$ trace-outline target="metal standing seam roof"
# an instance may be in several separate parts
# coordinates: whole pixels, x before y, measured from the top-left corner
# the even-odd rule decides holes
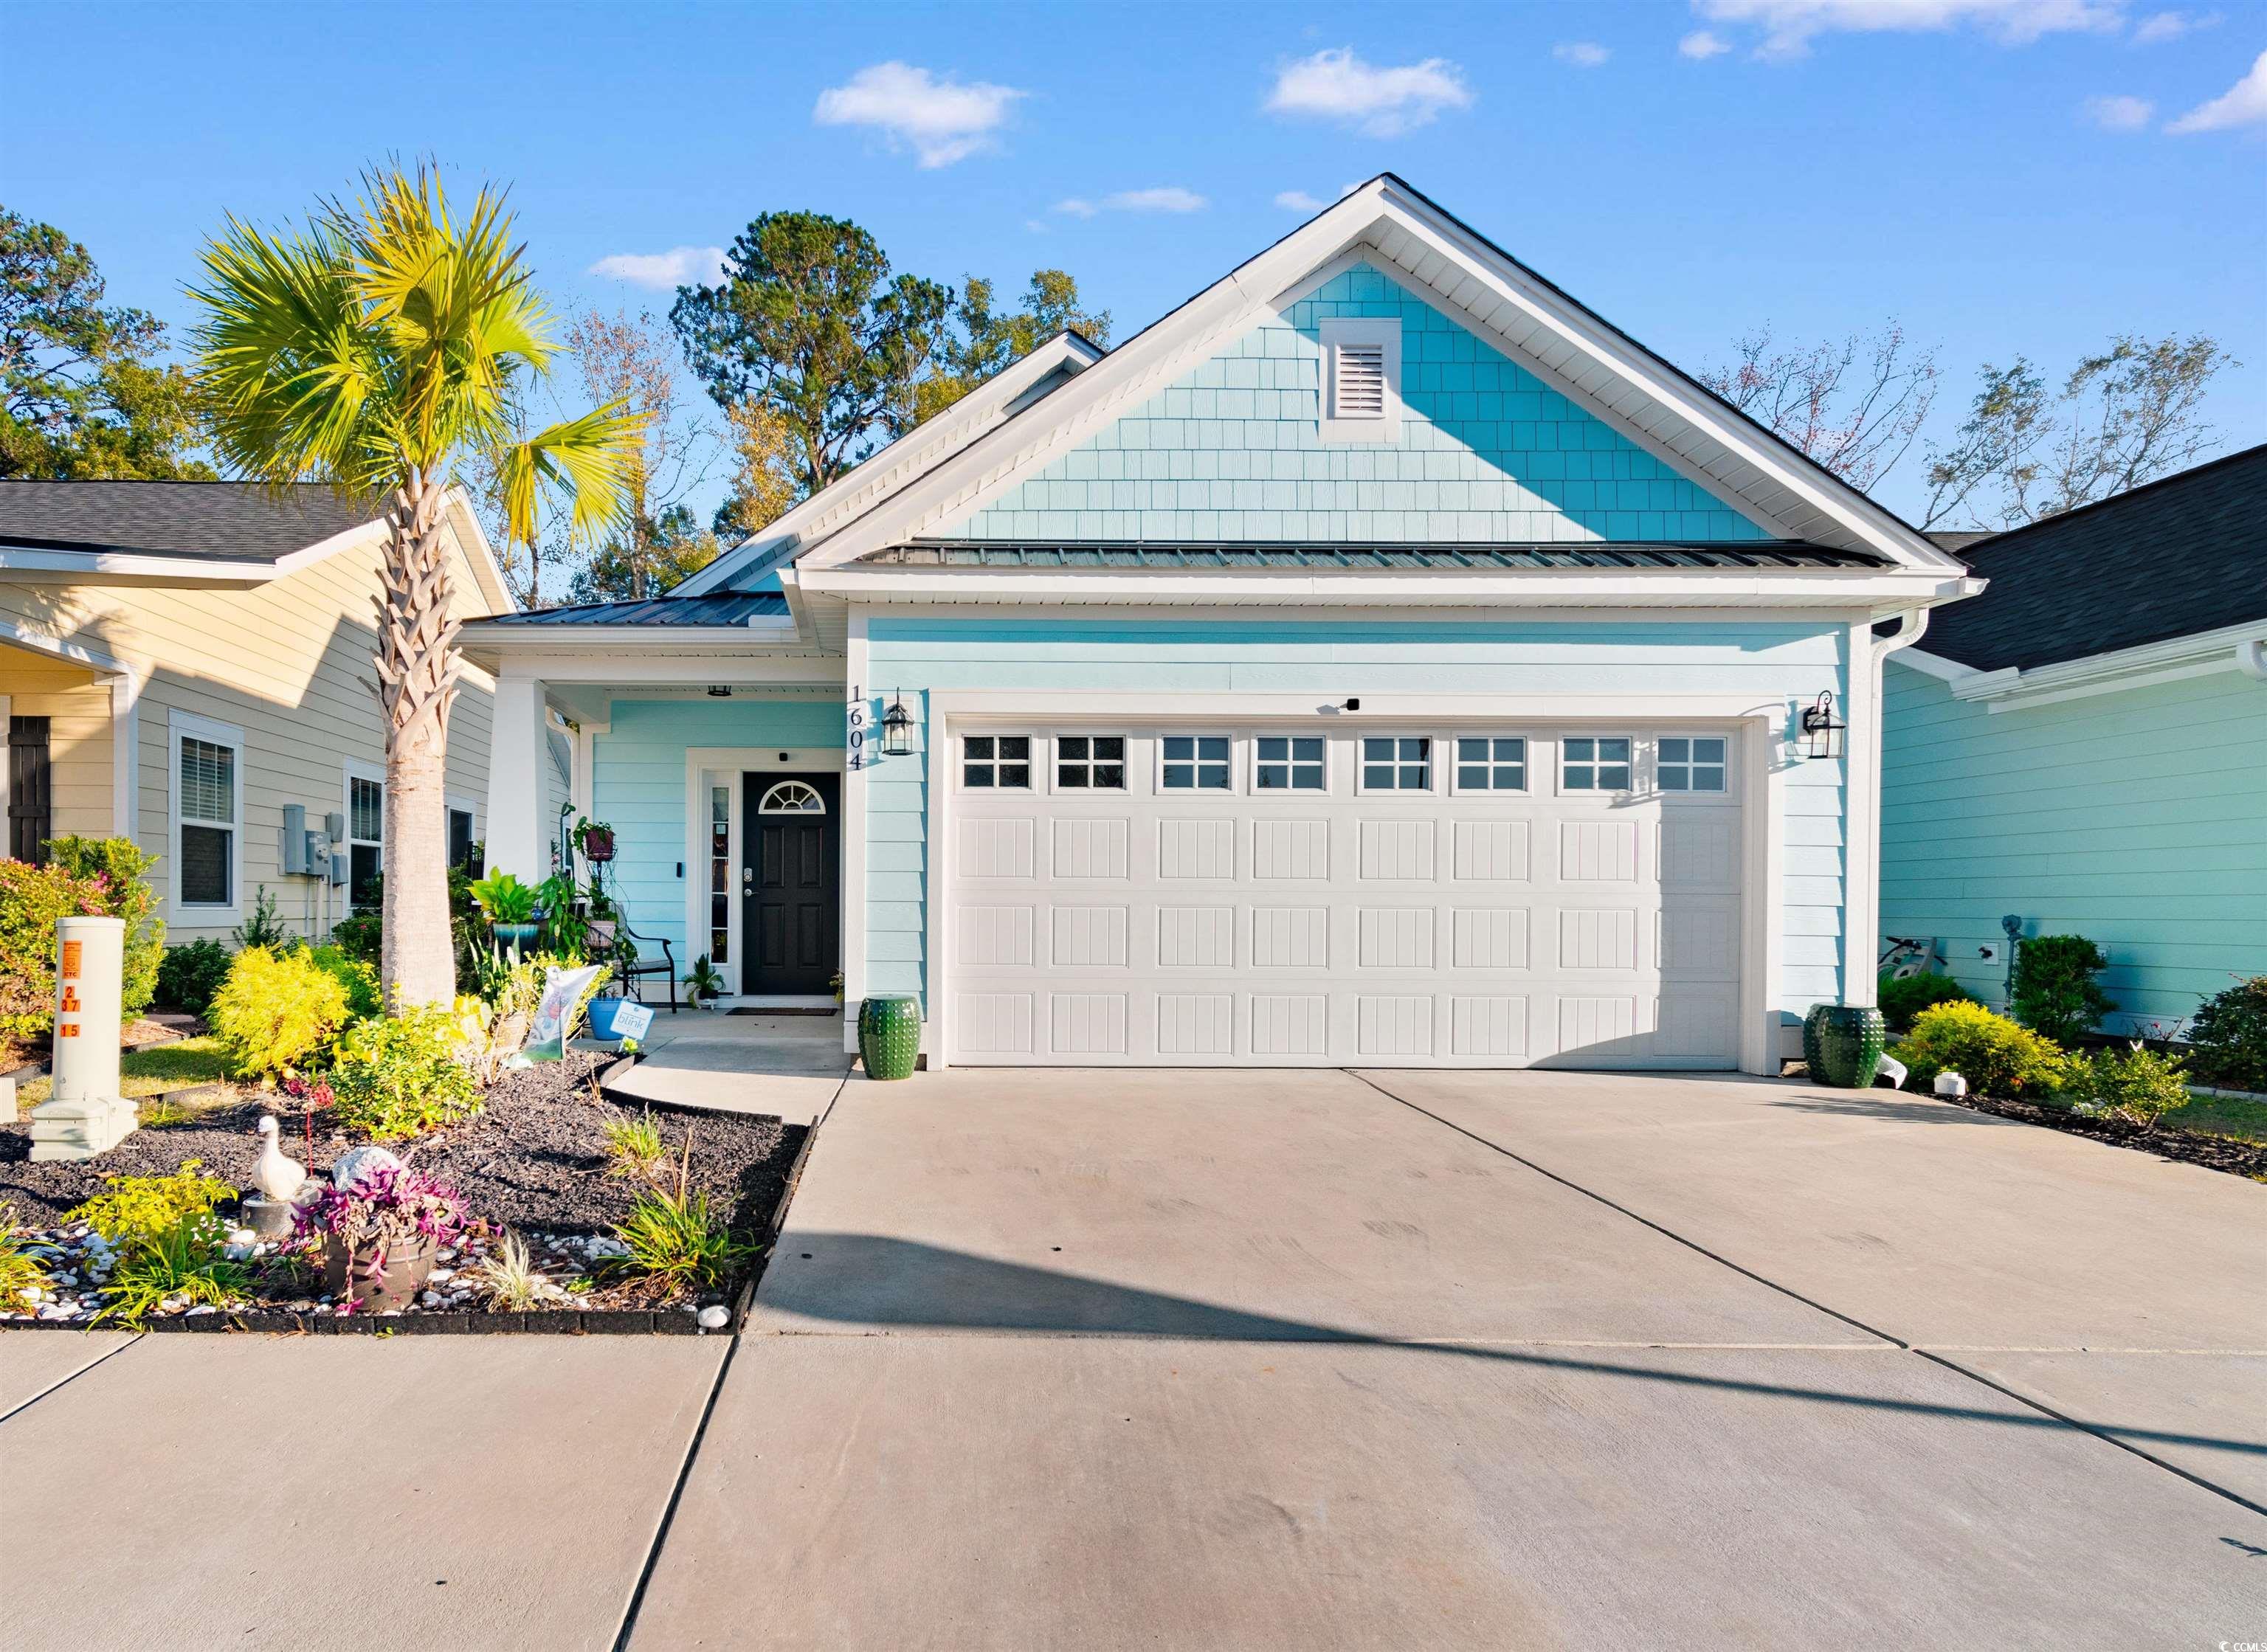
[[[492,616],[477,622],[484,626],[545,627],[605,626],[689,627],[726,627],[741,625],[754,618],[785,617],[789,612],[783,593],[722,591],[687,597],[662,597],[646,599],[568,606]]]
[[[1300,571],[1475,571],[1575,569],[1873,569],[1890,565],[1888,557],[1793,541],[1742,541],[1685,544],[1623,542],[1390,545],[1209,544],[1070,544],[1046,546],[964,541],[914,541],[871,552],[857,559],[854,566],[1114,571],[1295,570]]]

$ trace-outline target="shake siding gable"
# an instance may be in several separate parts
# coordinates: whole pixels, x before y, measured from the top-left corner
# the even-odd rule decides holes
[[[1336,275],[1084,443],[943,534],[980,540],[1479,542],[1750,540],[1770,537],[1765,530],[1669,467],[1375,268],[1363,263]],[[1392,319],[1400,323],[1403,414],[1398,441],[1363,445],[1321,439],[1324,319]]]

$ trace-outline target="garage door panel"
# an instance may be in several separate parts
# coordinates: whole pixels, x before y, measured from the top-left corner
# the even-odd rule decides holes
[[[1547,744],[1530,739],[1530,792],[1470,792],[1412,793],[1357,793],[1349,745],[1332,757],[1329,792],[1251,794],[1242,745],[1232,793],[1166,792],[1156,782],[1156,735],[1134,730],[1126,793],[1048,792],[1049,766],[1035,760],[1032,791],[953,792],[945,910],[950,914],[948,1052],[979,1063],[1561,1066],[1627,1068],[1735,1065],[1741,998],[1742,811],[1728,798],[1557,795]]]

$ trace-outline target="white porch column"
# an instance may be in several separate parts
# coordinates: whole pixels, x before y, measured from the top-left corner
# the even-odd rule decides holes
[[[113,762],[113,835],[138,842],[139,683],[132,673],[122,672],[106,679],[111,705],[109,727]]]
[[[549,830],[544,804],[543,766],[547,760],[546,699],[542,679],[506,668],[495,679],[487,810],[486,867],[488,871],[510,871],[528,883],[539,882],[550,873]]]

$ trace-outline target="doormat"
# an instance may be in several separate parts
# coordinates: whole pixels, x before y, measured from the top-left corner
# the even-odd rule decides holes
[[[743,1006],[731,1009],[725,1013],[730,1016],[800,1016],[833,1017],[840,1014],[840,1007],[825,1008],[799,1007],[763,1008]]]

